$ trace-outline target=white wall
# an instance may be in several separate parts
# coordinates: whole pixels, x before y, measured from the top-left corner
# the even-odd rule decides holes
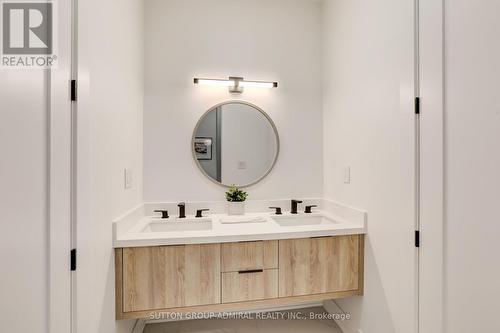
[[[308,0],[145,0],[146,14],[144,145],[144,201],[222,200],[224,188],[211,183],[198,169],[191,154],[191,136],[199,117],[212,106],[228,99],[242,99],[257,105],[264,109],[276,123],[282,142],[281,152],[276,167],[266,179],[249,189],[251,199],[302,197],[316,197],[322,195],[322,122],[320,76],[320,3]],[[231,75],[240,75],[250,79],[279,81],[279,89],[248,89],[241,95],[231,95],[223,88],[193,85],[193,77],[227,77]]]
[[[498,18],[500,3],[496,1],[445,0],[445,214],[445,328],[447,333],[461,333],[477,331],[494,332],[499,330],[500,323],[498,299],[500,295],[500,266],[498,262],[500,226],[497,208],[500,200],[500,105],[498,101],[498,79],[500,75],[500,46],[498,40],[500,25]]]
[[[47,89],[46,74],[41,70],[1,70],[0,75],[0,153],[1,157],[0,166],[0,218],[3,230],[0,234],[0,260],[4,267],[0,279],[0,309],[2,325],[9,331],[30,332],[48,332],[48,274],[49,268],[48,247],[48,186],[47,182],[48,168],[48,128]],[[30,320],[23,320],[23,316],[28,316]]]
[[[324,57],[324,194],[327,198],[365,209],[368,213],[368,235],[366,245],[365,280],[365,293],[363,297],[346,299],[337,301],[343,310],[352,314],[353,319],[346,324],[349,333],[358,333],[359,328],[365,333],[414,333],[415,323],[415,280],[413,236],[414,224],[414,163],[413,64],[413,0],[356,1],[327,0],[324,5]],[[345,166],[351,166],[351,184],[345,184],[343,175]]]
[[[79,129],[78,230],[79,265],[78,270],[78,332],[101,333],[130,332],[132,323],[128,321],[115,322],[114,273],[114,261],[112,239],[112,220],[135,205],[142,201],[142,107],[143,73],[142,69],[143,33],[143,13],[142,0],[115,0],[103,1],[79,1]],[[124,189],[124,167],[133,170],[133,188]]]

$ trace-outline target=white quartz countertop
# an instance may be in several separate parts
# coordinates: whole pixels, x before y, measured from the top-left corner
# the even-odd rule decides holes
[[[221,223],[229,218],[224,214],[214,214],[198,219],[188,215],[185,221],[191,224],[198,222],[210,225],[206,230],[158,231],[153,232],[149,228],[150,224],[173,223],[181,225],[183,220],[172,218],[163,220],[159,217],[145,216],[130,224],[129,227],[120,229],[114,228],[114,248],[188,244],[202,244],[247,241],[290,239],[344,235],[361,234],[366,233],[366,221],[350,221],[344,217],[328,211],[321,210],[310,214],[301,213],[294,215],[286,213],[277,217],[270,213],[252,213],[247,215],[260,222],[251,223]],[[325,218],[329,223],[301,225],[303,221],[313,218]],[[277,219],[292,221],[292,225],[280,225]]]

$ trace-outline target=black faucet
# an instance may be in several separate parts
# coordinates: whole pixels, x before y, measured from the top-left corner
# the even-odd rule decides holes
[[[196,216],[194,217],[198,218],[202,218],[203,217],[202,213],[205,211],[209,211],[209,209],[198,209],[196,212]]]
[[[186,218],[185,211],[185,204],[186,203],[182,202],[178,204],[179,210],[179,218]]]
[[[297,214],[297,205],[303,202],[303,201],[292,199],[291,202],[291,214]]]
[[[166,210],[156,210],[153,212],[157,213],[161,213],[162,215],[162,219],[167,219],[169,218],[168,211]]]
[[[305,209],[304,213],[310,214],[311,212],[312,214],[312,208],[314,208],[318,206],[316,205],[308,205],[310,206],[306,206]]]
[[[275,209],[275,215],[282,215],[282,211],[281,207],[268,207],[271,209]]]

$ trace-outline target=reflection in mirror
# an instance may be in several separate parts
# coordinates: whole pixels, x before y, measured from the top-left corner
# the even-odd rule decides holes
[[[257,107],[244,102],[226,102],[211,109],[202,116],[195,129],[192,144],[194,157],[198,165],[205,175],[214,181],[222,185],[229,186],[233,184],[241,187],[250,185],[259,181],[269,173],[277,158],[279,150],[279,140],[277,131],[272,121],[265,112]]]

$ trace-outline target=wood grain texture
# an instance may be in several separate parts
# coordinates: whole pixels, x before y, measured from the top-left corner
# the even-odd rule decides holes
[[[359,235],[342,236],[288,240],[279,240],[279,297],[296,296],[354,290],[359,290],[358,278],[359,268]]]
[[[358,258],[359,256],[358,264],[359,268],[358,269],[358,291],[359,295],[363,295],[364,291],[364,265],[365,243],[365,235],[358,235],[359,241],[359,245]]]
[[[273,269],[278,268],[278,241],[271,241],[242,242],[234,243],[226,243],[222,244],[222,272],[232,272],[251,269]]]
[[[306,302],[341,298],[363,294],[364,268],[364,234],[363,235],[342,236],[279,241],[279,247],[278,298],[250,300],[252,298],[261,297],[253,286],[262,284],[262,278],[255,276],[235,279],[237,272],[221,273],[221,264],[220,259],[223,255],[220,244],[115,249],[116,313],[116,320],[127,319],[149,318],[162,312],[223,311],[248,310]],[[275,253],[270,242],[265,251],[263,247],[262,266],[278,264],[277,260],[265,260],[266,253]],[[221,284],[227,285],[229,291],[223,292],[226,301],[236,300],[229,303],[221,304]],[[262,297],[274,296],[271,289],[261,292]],[[299,296],[283,296],[282,293],[298,294],[307,293]],[[259,267],[247,267],[242,269],[263,269]],[[264,286],[272,284],[264,278]],[[259,259],[246,262],[259,263]],[[328,292],[329,289],[337,289],[340,291]],[[283,288],[284,282],[291,285]],[[123,311],[127,302],[127,312]],[[234,265],[229,268],[243,267]],[[282,275],[291,274],[291,278]],[[248,258],[256,258],[250,254]],[[339,288],[349,288],[344,291]],[[233,243],[239,245],[246,243]]]
[[[222,303],[248,301],[274,298],[278,297],[278,269],[271,269],[269,270],[264,270],[261,272],[246,273],[230,272],[222,274]]]
[[[220,244],[210,244],[206,245],[190,245],[134,248],[123,248],[123,312],[128,312],[199,305],[220,303]]]
[[[120,319],[123,312],[123,294],[122,296],[123,288],[123,272],[122,268],[123,268],[122,264],[123,258],[123,249],[117,248],[115,251],[115,304],[116,320]]]

